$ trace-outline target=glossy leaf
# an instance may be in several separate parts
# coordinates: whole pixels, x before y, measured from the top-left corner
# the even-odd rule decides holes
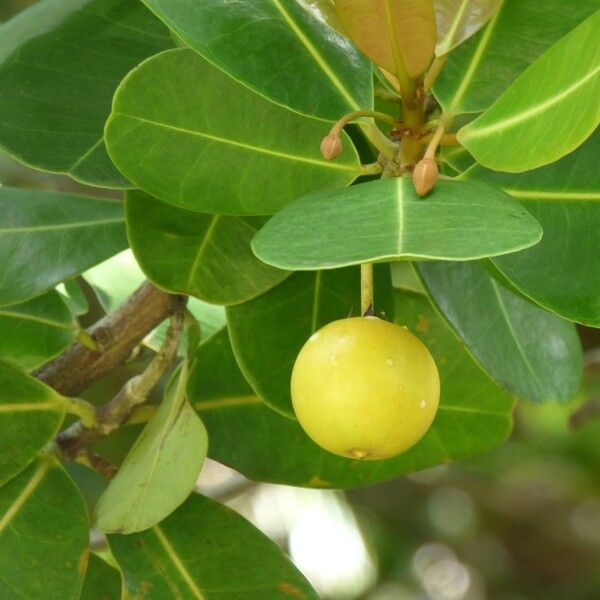
[[[395,458],[382,461],[363,461],[346,459],[329,453],[318,446],[307,436],[296,421],[282,416],[265,405],[254,393],[239,370],[225,329],[198,347],[195,366],[190,375],[188,391],[190,399],[206,424],[211,441],[208,454],[216,460],[238,470],[251,479],[298,486],[332,488],[353,488],[391,479],[405,473],[423,469],[459,458],[487,451],[505,439],[511,428],[512,400],[488,379],[468,355],[422,295],[395,292],[397,318],[425,342],[435,358],[441,378],[441,402],[433,426],[423,439],[407,452]]]
[[[108,536],[110,547],[123,573],[126,588],[129,594],[149,600],[256,600],[294,598],[309,600],[318,600],[318,596],[277,545],[244,519],[230,509],[204,497],[194,494],[178,510],[159,525],[145,532],[128,536],[118,535]]]
[[[582,368],[581,346],[574,325],[532,304],[507,289],[490,276],[480,263],[421,262],[416,265],[429,294],[441,313],[481,367],[503,387],[521,398],[536,401],[567,401],[574,397],[580,385]]]
[[[451,114],[480,112],[491,106],[520,74],[554,44],[598,9],[598,0],[582,0],[567,3],[563,0],[504,0],[501,7],[485,28],[452,52],[434,89],[436,97],[446,112]]]
[[[88,559],[88,521],[84,501],[74,484],[56,460],[47,457],[38,460],[16,478],[0,489],[0,562],[2,569],[0,580],[0,597],[8,599],[21,598],[29,600],[75,600],[79,598]]]
[[[310,13],[295,0],[237,0],[234,7],[227,0],[145,0],[145,4],[194,50],[235,79],[267,98],[301,113],[333,121],[351,111],[371,108],[373,101],[372,75],[369,63],[346,39]]]
[[[274,409],[289,417],[293,417],[289,385],[293,365],[299,351],[311,334],[330,321],[360,314],[360,275],[357,267],[341,270],[312,272],[295,274],[269,292],[249,302],[226,308],[227,315],[233,347],[242,370],[255,391]],[[376,270],[375,293],[375,310],[391,317],[393,310],[391,303],[391,279],[388,265],[383,265]]]
[[[104,260],[127,246],[122,205],[116,202],[51,192],[10,188],[0,188],[0,262],[2,269],[0,276],[0,306],[18,303],[40,294],[61,282]]]
[[[101,558],[94,554],[90,554],[88,566],[80,598],[80,600],[120,600],[122,583],[120,574],[118,570],[111,566]]]
[[[494,15],[502,4],[503,0],[434,0],[437,29],[437,42],[435,52],[438,57],[446,54],[472,36]]]
[[[167,291],[194,296],[208,302],[225,305],[247,301],[275,286],[290,274],[266,265],[257,259],[251,251],[250,242],[255,233],[265,222],[265,218],[251,217],[234,217],[204,214],[178,208],[160,201],[142,192],[136,191],[127,193],[126,216],[129,241],[140,266],[151,281]]]
[[[77,333],[77,325],[69,309],[57,291],[51,290],[43,295],[23,303],[0,308],[0,359],[10,362],[22,369],[27,371],[32,370],[56,356],[74,340]]]
[[[433,0],[335,0],[335,6],[344,31],[367,56],[390,73],[400,76],[404,74],[411,78],[419,77],[429,65],[433,57],[436,37],[436,21]]]
[[[600,132],[597,132],[578,150],[552,165],[520,175],[495,173],[477,166],[463,174],[465,178],[487,181],[502,188],[516,198],[543,225],[544,235],[540,244],[522,252],[495,258],[494,263],[503,275],[524,294],[536,302],[568,319],[596,327],[600,326],[600,223],[600,171],[598,167],[600,152]]]
[[[112,479],[96,505],[95,516],[95,525],[100,531],[109,532],[130,533],[145,530],[161,521],[182,504],[194,488],[207,453],[208,438],[203,424],[186,399],[187,369],[185,362],[176,379],[172,381],[156,413],[147,425],[127,455],[116,476]]]
[[[594,131],[600,122],[600,46],[597,41],[597,34],[600,27],[600,9],[598,11],[558,42],[522,74],[487,111],[458,132],[458,139],[482,166],[501,171],[522,172],[554,162],[575,149]]]
[[[333,0],[299,0],[300,4],[304,6],[315,16],[320,19],[337,32],[342,32],[342,27],[334,5]]]
[[[128,183],[109,160],[103,140],[103,127],[110,110],[112,96],[118,84],[130,69],[149,56],[173,46],[168,30],[144,7],[134,0],[45,0],[21,14],[0,28],[0,39],[7,35],[8,39],[0,48],[0,147],[20,161],[41,170],[67,174],[84,183],[109,187],[129,187]]]
[[[542,233],[540,225],[522,207],[505,193],[489,185],[473,182],[438,181],[434,190],[425,198],[420,198],[414,190],[412,178],[403,177],[375,181],[332,192],[311,194],[294,202],[272,218],[252,241],[253,250],[260,259],[279,268],[299,270],[337,267],[368,262],[402,258],[439,258],[462,260],[503,254],[531,246],[540,240]]]
[[[0,486],[15,476],[34,460],[39,451],[55,436],[63,420],[65,412],[61,397],[53,390],[42,383],[4,362],[0,362]]]
[[[328,128],[324,123],[295,113],[269,102],[228,77],[190,50],[180,49],[163,53],[147,61],[125,79],[117,91],[106,131],[109,153],[119,168],[142,189],[160,199],[184,208],[205,212],[246,215],[271,214],[300,195],[315,189],[339,187],[350,183],[358,174],[359,164],[356,152],[345,134],[345,150],[336,161],[326,161],[320,156],[319,145]],[[234,117],[241,112],[245,115],[243,121]]]

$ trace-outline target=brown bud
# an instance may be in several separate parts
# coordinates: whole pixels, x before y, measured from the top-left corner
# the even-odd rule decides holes
[[[320,148],[321,153],[324,159],[328,160],[332,160],[338,157],[342,151],[343,146],[341,138],[339,134],[335,132],[331,132],[326,136],[324,137],[321,143]]]
[[[438,167],[436,161],[430,158],[424,158],[416,165],[413,171],[413,181],[416,193],[421,197],[426,196],[434,187],[437,181],[439,173]]]

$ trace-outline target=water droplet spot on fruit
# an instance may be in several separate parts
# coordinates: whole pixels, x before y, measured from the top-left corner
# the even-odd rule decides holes
[[[338,364],[338,360],[336,356],[332,354],[331,356],[330,354],[330,360],[331,362],[334,366]]]
[[[419,402],[419,407],[422,409],[426,407],[426,403],[425,399],[421,399],[420,404]]]
[[[320,332],[316,332],[312,335],[311,335],[308,341],[310,342],[314,342],[320,336]]]
[[[386,361],[387,365],[392,366],[394,365],[394,362],[392,358],[388,358]]]

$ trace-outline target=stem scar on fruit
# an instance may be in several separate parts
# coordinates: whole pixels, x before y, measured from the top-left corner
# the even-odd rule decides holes
[[[349,458],[379,460],[395,456],[407,450],[420,440],[430,427],[438,408],[440,389],[439,375],[434,360],[425,345],[405,327],[387,322],[374,316],[341,319],[328,324],[313,334],[301,349],[294,366],[291,381],[291,391],[293,406],[300,425],[317,444],[335,454]]]

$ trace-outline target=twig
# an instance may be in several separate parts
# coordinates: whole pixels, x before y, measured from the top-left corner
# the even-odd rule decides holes
[[[150,282],[144,282],[119,309],[103,318],[90,328],[88,332],[100,349],[96,351],[79,342],[74,344],[59,356],[35,371],[34,376],[65,396],[76,396],[94,382],[124,362],[141,342],[146,335],[171,314],[180,309],[185,303],[185,297],[171,295],[156,288]]]
[[[105,436],[116,430],[128,420],[135,407],[145,402],[149,394],[166,372],[177,355],[177,351],[183,330],[184,314],[181,310],[173,314],[168,332],[161,348],[143,373],[129,380],[111,401],[96,409],[96,423],[91,427],[86,427],[80,420],[74,423],[58,435],[56,439],[56,445],[63,460],[68,461],[76,460],[90,446]]]

